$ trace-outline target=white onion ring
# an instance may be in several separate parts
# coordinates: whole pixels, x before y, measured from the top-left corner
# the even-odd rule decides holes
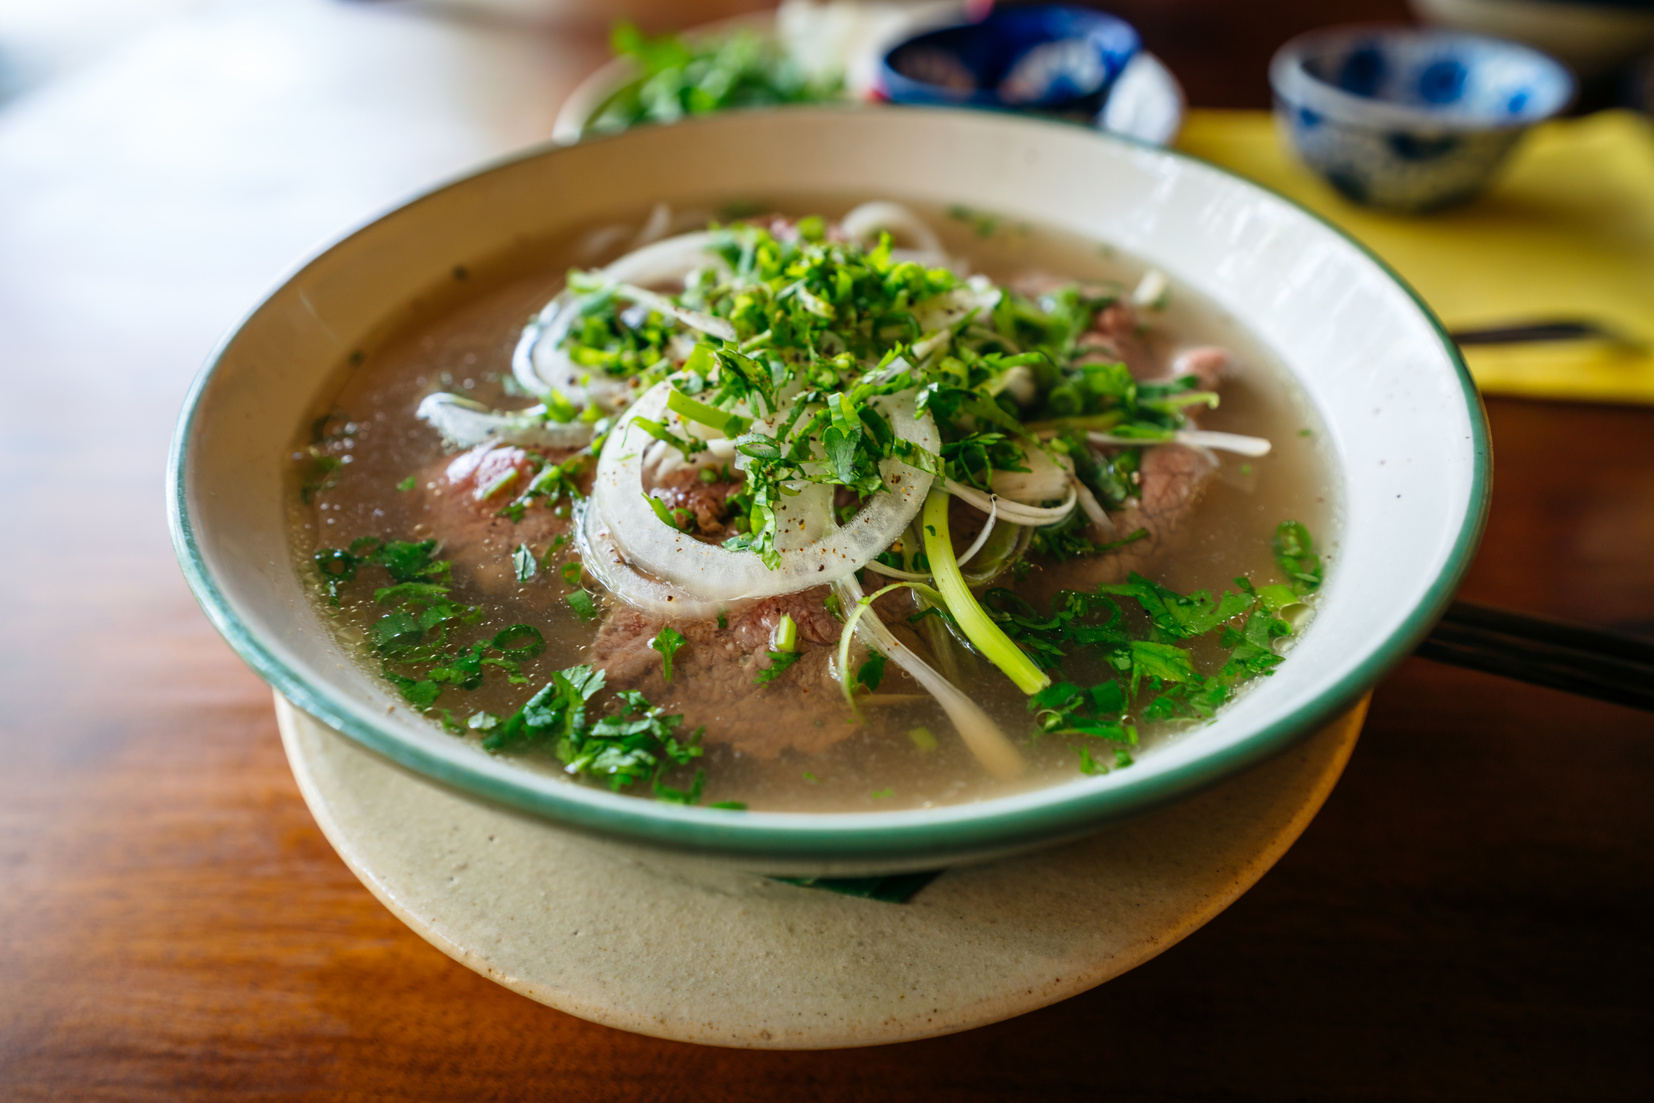
[[[870,246],[876,243],[878,230],[891,231],[893,238],[905,233],[915,248],[891,253],[896,259],[910,260],[928,267],[946,266],[949,259],[938,236],[918,215],[903,205],[887,201],[873,201],[861,205],[848,212],[840,222],[840,227],[845,235],[855,241]]]
[[[784,551],[781,564],[771,571],[755,552],[731,550],[694,539],[663,524],[645,500],[642,476],[644,444],[632,430],[631,420],[640,416],[675,424],[676,416],[665,407],[671,384],[667,380],[650,389],[631,408],[607,439],[597,464],[592,497],[617,544],[633,563],[668,583],[708,600],[724,602],[787,593],[834,581],[859,570],[898,538],[922,506],[932,478],[894,458],[881,462],[880,471],[891,491],[877,494],[839,530],[812,536],[804,546]],[[935,453],[941,438],[931,417],[915,418],[911,395],[884,405],[896,436]],[[831,514],[809,492],[781,501],[776,508],[778,534],[794,532],[802,521],[806,534],[813,514]],[[832,488],[822,487],[829,507]]]
[[[613,408],[628,391],[625,381],[573,363],[561,346],[574,319],[572,293],[565,291],[553,298],[524,330],[513,355],[513,374],[524,388],[537,395],[555,389],[577,405],[600,403]],[[621,256],[600,271],[612,281],[646,287],[683,281],[700,268],[713,267],[727,274],[730,267],[720,255],[709,251],[717,235],[704,231],[658,240]]]
[[[705,601],[640,572],[627,561],[600,520],[597,512],[588,502],[581,510],[576,532],[576,544],[584,567],[607,592],[649,613],[676,619],[709,619],[719,614],[720,603]]]
[[[544,420],[544,405],[517,411],[494,411],[480,403],[449,393],[439,392],[427,396],[417,409],[417,416],[433,426],[449,446],[466,449],[490,441],[519,445],[561,448],[579,448],[589,443],[593,435],[593,423],[578,420],[562,423]]]
[[[1022,447],[1022,456],[1026,471],[994,470],[989,479],[990,488],[995,495],[1016,502],[1040,502],[1059,498],[1063,496],[1072,474],[1072,463],[1064,456],[1061,463],[1044,448],[1030,444]]]

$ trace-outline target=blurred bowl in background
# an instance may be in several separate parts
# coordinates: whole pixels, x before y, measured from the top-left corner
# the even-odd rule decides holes
[[[895,45],[938,27],[959,25],[967,6],[954,0],[901,4],[870,2],[821,4],[803,0],[787,0],[773,13],[765,12],[690,28],[681,35],[686,42],[702,42],[745,31],[778,41],[806,70],[819,75],[835,70],[843,74],[845,96],[853,100],[888,99],[881,73],[885,56]],[[1100,129],[1155,146],[1170,145],[1182,126],[1186,103],[1182,87],[1164,63],[1147,51],[1137,50],[1113,79],[1093,120]],[[644,79],[633,57],[616,57],[591,74],[572,91],[559,110],[551,136],[558,144],[570,144],[601,131],[605,108]]]
[[[1398,27],[1358,26],[1310,32],[1290,41],[1276,53],[1270,68],[1278,127],[1301,159],[1343,194],[1357,203],[1399,211],[1422,212],[1466,201],[1483,189],[1528,127],[1565,109],[1576,88],[1569,70],[1542,53],[1522,45],[1471,33]]]
[[[1142,47],[1137,31],[1122,19],[1090,9],[1060,5],[1033,5],[994,9],[980,20],[927,31],[894,46],[884,56],[879,70],[880,90],[892,103],[1097,113],[1111,86]]]
[[[1428,23],[1515,40],[1542,49],[1570,66],[1582,78],[1602,73],[1654,47],[1654,7],[1645,0],[1455,0],[1410,0],[1413,10]]]

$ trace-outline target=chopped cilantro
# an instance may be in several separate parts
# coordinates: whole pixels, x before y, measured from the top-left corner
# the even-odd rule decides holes
[[[661,654],[663,659],[663,678],[668,683],[672,682],[674,658],[679,649],[687,642],[685,637],[671,626],[665,626],[649,642],[649,646]]]
[[[856,682],[871,692],[876,692],[882,682],[887,660],[883,654],[873,652],[858,668],[855,677]]]
[[[754,680],[755,684],[763,685],[772,682],[783,673],[801,657],[802,652],[788,652],[772,650],[766,652],[771,660],[770,666],[759,670]]]
[[[538,562],[529,546],[525,543],[519,545],[513,553],[513,565],[517,581],[525,583],[531,580],[538,572]]]
[[[1302,596],[1318,590],[1323,580],[1323,567],[1313,547],[1313,542],[1305,526],[1295,521],[1284,521],[1278,527],[1272,544],[1277,564],[1290,581],[1290,586],[1295,594]]]
[[[609,711],[600,714],[591,701],[605,686],[605,674],[590,666],[574,666],[558,672],[512,716],[491,726],[481,745],[491,752],[549,747],[570,774],[605,779],[616,792],[641,781],[648,782],[656,798],[675,803],[696,804],[704,787],[705,770],[697,770],[689,789],[674,788],[665,782],[666,775],[701,756],[701,728],[680,739],[681,715],[666,715],[635,690],[616,692]]]
[[[839,97],[842,78],[833,74],[813,73],[794,60],[784,47],[748,29],[691,38],[646,36],[630,23],[620,23],[611,34],[611,47],[617,56],[629,58],[639,73],[638,79],[609,99],[588,127],[594,133],[610,133],[644,122],[674,122],[686,115],[699,115],[730,108],[816,102]],[[737,204],[725,212],[731,217],[758,212],[748,204]]]
[[[403,492],[413,491],[417,484],[417,476],[410,475],[396,484],[396,490]]]

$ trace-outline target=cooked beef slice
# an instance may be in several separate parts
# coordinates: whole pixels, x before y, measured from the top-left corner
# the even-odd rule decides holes
[[[1158,378],[1163,373],[1141,334],[1136,312],[1126,303],[1115,303],[1098,312],[1090,327],[1076,342],[1079,348],[1097,354],[1125,363],[1134,377],[1140,380]]]
[[[1170,377],[1176,379],[1191,375],[1196,376],[1200,390],[1215,390],[1221,385],[1222,381],[1233,369],[1233,355],[1228,349],[1218,346],[1202,346],[1185,350],[1175,358],[1171,367]]]
[[[705,726],[705,741],[768,760],[785,750],[813,755],[851,735],[855,731],[831,669],[840,626],[823,604],[828,589],[820,587],[793,594],[765,599],[728,611],[724,629],[715,620],[671,621],[625,605],[607,616],[591,649],[592,663],[605,671],[612,687],[641,690],[653,703],[684,716],[684,731]],[[798,660],[768,684],[758,685],[756,678],[772,661],[768,654],[773,633],[783,614],[790,614],[798,628]],[[662,656],[649,644],[669,622],[686,640],[675,656],[673,681],[666,683]]]
[[[1059,588],[1080,588],[1121,581],[1132,571],[1141,571],[1173,546],[1183,522],[1192,512],[1217,470],[1216,460],[1207,450],[1172,444],[1144,449],[1137,505],[1110,516],[1121,538],[1143,528],[1149,535],[1115,551],[1075,561],[1064,567],[1046,569],[1030,579],[1027,589],[1036,600],[1046,600]],[[1195,347],[1178,354],[1169,366],[1158,364],[1142,338],[1136,312],[1126,303],[1116,303],[1101,311],[1079,343],[1119,357],[1140,381],[1166,380],[1195,375],[1202,390],[1216,390],[1233,367],[1232,353],[1218,346]],[[1196,420],[1194,410],[1186,410],[1192,427]]]
[[[728,534],[725,525],[728,515],[727,499],[742,488],[742,478],[738,475],[728,481],[722,478],[709,482],[701,477],[701,471],[715,471],[713,468],[683,467],[656,481],[652,496],[661,499],[670,510],[688,510],[696,524],[690,532],[697,537],[719,542]]]
[[[421,474],[423,530],[440,541],[439,557],[453,562],[456,577],[473,581],[484,593],[499,594],[518,587],[511,556],[517,546],[526,543],[540,556],[556,537],[568,533],[571,521],[539,503],[530,506],[519,523],[499,515],[499,511],[519,495],[536,473],[536,462],[527,449],[501,444],[485,444],[433,464]],[[547,449],[538,453],[553,464],[567,458],[568,452]],[[498,487],[492,495],[481,497],[491,487]],[[513,477],[501,486],[499,481],[509,474]]]

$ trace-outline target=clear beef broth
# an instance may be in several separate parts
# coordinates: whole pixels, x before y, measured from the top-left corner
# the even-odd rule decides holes
[[[521,407],[530,401],[510,392],[511,355],[525,321],[559,290],[568,267],[600,265],[621,250],[591,256],[588,237],[535,249],[535,258],[492,276],[466,273],[348,368],[327,410],[331,431],[350,430],[326,448],[344,462],[333,485],[301,501],[302,462],[296,463],[292,496],[293,548],[299,571],[314,579],[313,552],[367,536],[411,540],[436,537],[428,496],[441,488],[434,475],[448,457],[435,433],[414,415],[420,400],[434,389],[452,390],[495,407]],[[1201,413],[1201,428],[1267,437],[1274,450],[1262,459],[1220,454],[1220,468],[1188,521],[1142,573],[1180,592],[1227,589],[1238,575],[1260,584],[1281,580],[1270,546],[1276,524],[1288,518],[1306,523],[1326,557],[1337,558],[1335,479],[1313,411],[1282,368],[1238,321],[1174,283],[1160,310],[1143,313],[1149,345],[1164,362],[1177,350],[1206,344],[1228,347],[1241,368],[1224,381],[1219,408]],[[1079,778],[1075,742],[1060,736],[1037,736],[1026,698],[986,661],[967,654],[961,674],[980,703],[1022,750],[1029,768],[1012,782],[992,779],[966,750],[937,703],[892,663],[853,734],[815,755],[787,750],[768,760],[730,750],[709,731],[700,765],[707,772],[703,803],[738,801],[753,809],[809,811],[889,810],[981,800]],[[522,664],[523,684],[492,671],[478,690],[446,689],[436,706],[458,720],[482,711],[509,716],[555,671],[588,661],[599,619],[583,622],[562,598],[570,591],[556,568],[579,559],[571,541],[529,582],[517,585],[504,547],[493,592],[456,571],[453,596],[484,610],[475,635],[523,622],[541,629],[546,651]],[[952,253],[1002,284],[1032,271],[1078,280],[1118,282],[1128,294],[1145,269],[1103,245],[1033,227],[935,210],[922,211]],[[334,618],[339,634],[372,668],[379,665],[365,641],[369,625],[384,612],[366,584],[346,586]],[[811,694],[775,717],[778,725],[818,727],[849,724],[842,702]],[[1188,720],[1139,727],[1138,758],[1192,730]],[[1046,594],[1061,584],[1064,565],[1041,565],[1022,584],[1003,577],[994,584]],[[525,768],[560,774],[557,759],[540,749],[514,756]],[[848,206],[807,197],[776,209],[834,214]],[[1107,674],[1071,660],[1062,677],[1077,682]],[[1210,642],[1194,647],[1197,666],[1222,662]],[[309,428],[295,441],[295,459],[303,462],[313,435]],[[935,735],[930,750],[910,736],[917,728]],[[1093,746],[1100,760],[1113,763],[1112,751]],[[398,489],[412,475],[422,486]],[[674,776],[686,784],[693,767]]]

